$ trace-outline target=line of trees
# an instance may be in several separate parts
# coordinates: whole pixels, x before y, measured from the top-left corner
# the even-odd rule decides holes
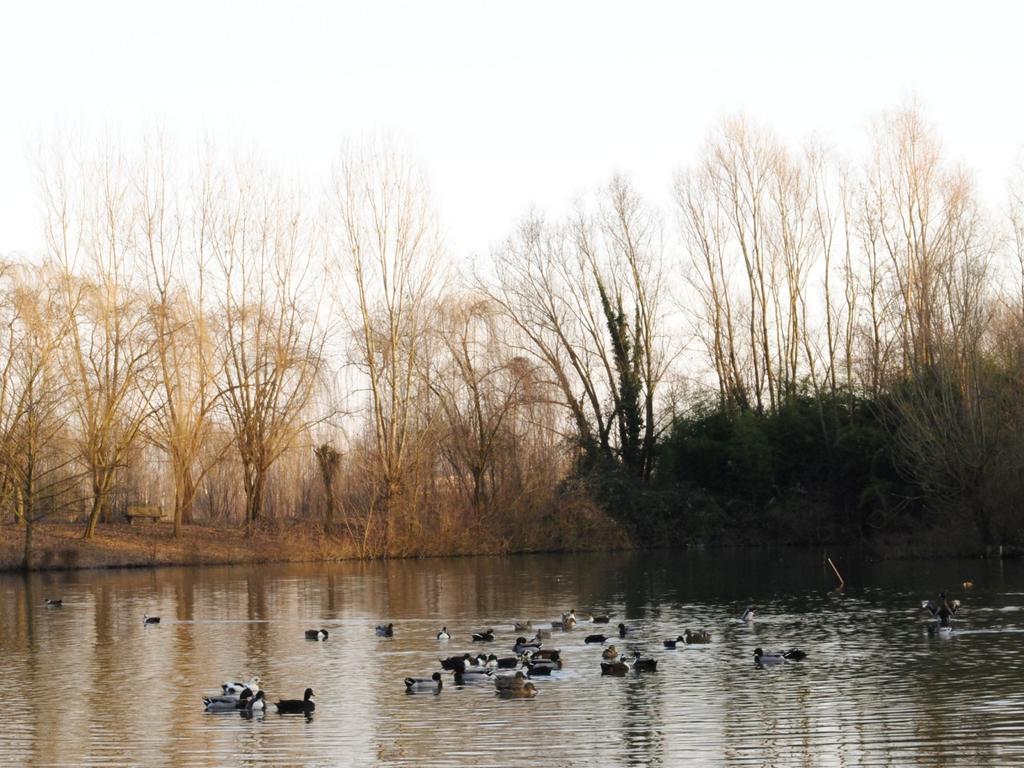
[[[849,165],[819,143],[795,150],[747,120],[727,120],[711,133],[695,164],[675,177],[671,210],[660,211],[619,175],[561,219],[531,212],[470,274],[459,274],[445,248],[426,182],[407,154],[384,141],[345,145],[321,193],[313,194],[254,159],[226,161],[205,147],[187,161],[159,134],[131,152],[115,144],[54,141],[40,157],[39,180],[45,216],[45,251],[0,263],[0,509],[24,528],[27,564],[36,520],[80,518],[86,538],[132,503],[161,504],[173,512],[175,536],[194,520],[238,523],[250,533],[264,521],[300,518],[321,522],[366,555],[601,544],[624,533],[706,538],[784,517],[808,539],[964,523],[985,544],[1022,537],[1015,497],[1021,490],[1024,352],[1024,193],[1011,189],[1007,215],[983,212],[968,171],[945,160],[935,133],[913,109],[879,120],[866,161]]]

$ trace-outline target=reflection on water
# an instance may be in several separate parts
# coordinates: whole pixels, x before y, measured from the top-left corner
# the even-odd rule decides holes
[[[829,594],[835,578],[823,568],[821,552],[752,551],[525,557],[141,571],[75,572],[0,577],[0,676],[6,696],[0,762],[37,765],[375,764],[546,766],[725,764],[891,765],[994,765],[1024,762],[1024,567],[1016,562],[840,564],[848,585],[845,595]],[[613,614],[612,624],[596,629],[583,620],[574,632],[556,633],[544,646],[562,648],[564,668],[538,680],[536,699],[499,698],[490,683],[457,686],[447,673],[441,693],[405,694],[403,677],[431,675],[439,658],[478,648],[509,656],[515,620],[551,621],[569,608]],[[217,691],[221,681],[261,676],[269,699],[300,698],[307,685],[317,693],[315,715],[204,714],[200,696]],[[591,631],[612,634],[619,620],[636,628],[636,636],[615,643],[659,659],[656,674],[601,677],[600,646],[582,642]],[[964,601],[952,638],[929,637],[918,605],[944,588]],[[757,670],[752,651],[757,647],[777,649],[799,646],[811,654],[806,662]],[[706,646],[663,650],[662,640],[701,626],[713,632],[713,642]],[[471,643],[469,632],[491,626],[497,631],[493,644]],[[305,628],[328,628],[327,642],[305,641]],[[753,625],[736,621],[747,603],[759,608]],[[374,626],[394,621],[395,638],[375,637]],[[161,615],[161,625],[142,626],[142,614]],[[63,608],[44,608],[46,597],[64,597]],[[443,644],[434,637],[444,624],[454,637]],[[968,593],[956,586],[968,578],[975,584]]]

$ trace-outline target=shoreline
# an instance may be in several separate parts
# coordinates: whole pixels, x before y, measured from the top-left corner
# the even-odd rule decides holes
[[[387,560],[392,559],[424,559],[440,557],[482,557],[559,552],[618,551],[636,549],[631,546],[600,546],[548,549],[525,549],[503,550],[499,547],[371,556],[361,555],[347,538],[325,533],[317,526],[300,524],[281,528],[276,527],[258,528],[253,537],[247,537],[242,529],[202,525],[184,525],[181,538],[174,539],[171,523],[161,522],[133,526],[126,523],[101,524],[92,540],[82,539],[83,523],[57,523],[35,524],[32,565],[27,569],[22,567],[23,528],[4,526],[0,544],[0,574],[93,570],[245,565]]]
[[[0,573],[20,573],[58,571],[242,565],[385,560],[390,559],[423,559],[439,557],[487,557],[527,554],[615,551],[665,548],[634,545],[600,545],[546,549],[456,548],[446,551],[364,556],[343,536],[325,533],[316,525],[291,525],[285,529],[272,526],[259,529],[250,539],[240,529],[203,525],[184,526],[182,538],[174,539],[171,524],[160,522],[136,526],[120,523],[101,525],[92,541],[81,538],[83,528],[80,523],[57,523],[37,524],[32,566],[27,570],[21,567],[23,529],[5,525],[0,543]],[[888,540],[867,545],[794,543],[781,541],[755,544],[703,544],[677,547],[681,549],[718,549],[783,547],[818,547],[824,551],[851,548],[867,559],[891,560],[978,559],[1020,559],[1024,552],[1016,547],[991,547],[986,551],[937,551],[932,547],[913,546],[907,541]]]

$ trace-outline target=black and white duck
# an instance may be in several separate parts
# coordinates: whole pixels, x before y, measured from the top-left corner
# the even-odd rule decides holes
[[[240,699],[236,705],[236,709],[247,712],[259,712],[265,710],[265,696],[264,691],[260,690],[244,701]]]
[[[227,681],[221,684],[222,696],[228,696],[233,695],[237,697],[247,688],[252,694],[260,689],[261,680],[258,676],[254,676],[247,682],[231,681]]]
[[[657,669],[657,659],[642,657],[640,650],[636,650],[634,653],[633,669],[638,672],[655,672]]]
[[[451,656],[444,659],[439,659],[442,669],[452,671],[461,671],[471,664],[472,658],[469,652],[458,656]]]

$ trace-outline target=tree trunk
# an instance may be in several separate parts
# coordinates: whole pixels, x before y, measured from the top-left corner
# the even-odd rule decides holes
[[[265,478],[264,474],[260,471],[256,471],[247,487],[246,510],[246,519],[247,535],[252,536],[255,531],[255,524],[259,516],[262,506]]]
[[[189,470],[185,470],[180,472],[175,484],[174,537],[180,539],[183,525],[192,523],[192,508],[196,490]]]
[[[101,477],[94,476],[93,485],[93,500],[88,523],[83,538],[87,539],[91,539],[94,535],[101,516],[107,507],[107,491],[109,483],[109,477],[103,472]]]
[[[31,562],[31,557],[33,545],[33,522],[28,516],[25,519],[24,544],[21,568],[26,571],[30,570]]]

